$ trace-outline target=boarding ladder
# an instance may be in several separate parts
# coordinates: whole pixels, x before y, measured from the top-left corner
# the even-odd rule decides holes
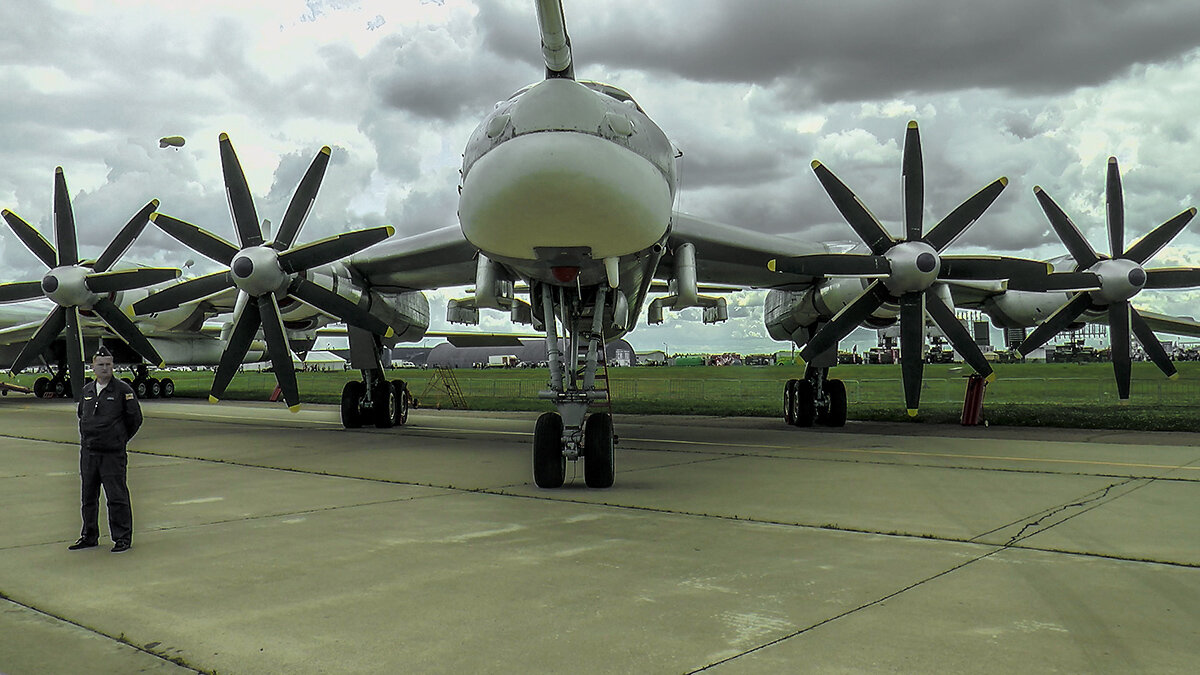
[[[451,407],[464,410],[467,406],[465,399],[453,370],[449,366],[435,366],[435,372],[421,393],[422,398],[431,391],[443,391],[449,396]]]

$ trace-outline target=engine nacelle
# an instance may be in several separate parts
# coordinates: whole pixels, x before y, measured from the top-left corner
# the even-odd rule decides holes
[[[806,343],[815,324],[828,322],[843,308],[862,294],[871,281],[857,278],[834,278],[823,281],[807,291],[770,291],[764,303],[764,321],[769,334],[774,340],[795,342],[798,346]],[[896,322],[898,315],[898,306],[884,304],[863,323],[873,328],[883,328]]]
[[[989,317],[994,325],[1000,328],[1016,328],[1036,326],[1050,316],[1070,300],[1072,294],[1063,292],[1044,292],[1008,291],[986,299],[981,305],[983,310]]]

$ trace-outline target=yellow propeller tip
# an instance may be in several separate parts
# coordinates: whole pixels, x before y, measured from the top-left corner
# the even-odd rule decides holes
[[[219,135],[219,142],[225,142],[229,141],[229,137],[227,133],[223,132],[222,131]]]
[[[321,148],[320,153],[326,155],[330,155],[331,153],[331,147],[326,145]]]
[[[993,383],[996,379],[996,374],[993,372],[988,375],[984,378],[984,382],[988,384]]]
[[[907,127],[910,129],[914,129],[918,127],[918,123],[914,120],[910,120],[908,123]]]
[[[394,336],[395,335],[395,331],[389,326],[386,331],[384,337],[386,338],[390,338]]]
[[[1,216],[7,217],[13,214],[11,211],[7,209],[3,209],[0,213]]]
[[[1197,208],[1192,206],[1189,210],[1192,216],[1195,216],[1197,212]]]
[[[916,417],[918,414],[918,409],[907,409],[907,413],[909,417]]]
[[[1111,164],[1116,164],[1118,159],[1114,156],[1110,156],[1108,159],[1108,163]]]
[[[59,167],[56,167],[55,172],[58,176],[64,173],[63,169],[61,166],[57,166]]]
[[[1119,399],[1118,401],[1118,405],[1124,406],[1129,405],[1129,399]]]
[[[387,236],[390,237],[395,234],[395,228],[392,226],[388,225],[387,227],[386,225]]]
[[[157,212],[153,212],[148,217],[151,222],[155,222],[157,218],[160,214]]]
[[[1036,185],[1033,187],[1033,191],[1035,194],[1043,192],[1043,190],[1040,186]]]
[[[1008,178],[1004,176],[1003,176],[998,179],[998,182],[1000,182],[1002,186],[1007,186],[1009,182]]]
[[[152,204],[154,208],[156,208],[160,205],[160,201],[157,199],[152,199],[150,203]]]
[[[816,169],[822,165],[822,163],[818,160],[813,160],[811,164],[812,168]]]
[[[776,272],[776,259],[772,259],[767,262],[767,268],[769,271]]]
[[[1177,372],[1167,377],[1167,379],[1172,381],[1180,379],[1179,378],[1179,373]]]
[[[208,398],[209,403],[214,404],[218,403],[219,399],[217,397],[210,395]]]
[[[294,414],[299,412],[301,407],[300,403],[295,405],[287,407],[289,411]]]
[[[166,366],[166,362],[164,361],[157,364],[157,368],[165,368]]]

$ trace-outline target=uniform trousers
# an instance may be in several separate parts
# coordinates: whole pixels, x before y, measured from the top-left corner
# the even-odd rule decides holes
[[[127,454],[125,450],[110,452],[99,452],[82,449],[80,456],[82,532],[80,537],[88,541],[97,541],[99,537],[98,517],[100,492],[102,486],[106,497],[110,531],[113,542],[131,543],[133,523],[130,499],[127,483]]]

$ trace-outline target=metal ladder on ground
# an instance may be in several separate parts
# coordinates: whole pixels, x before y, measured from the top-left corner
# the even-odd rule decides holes
[[[467,405],[456,377],[452,369],[447,366],[435,366],[435,374],[430,379],[421,394],[422,399],[429,391],[438,390],[443,391],[448,395],[452,407],[459,409],[465,409]]]

